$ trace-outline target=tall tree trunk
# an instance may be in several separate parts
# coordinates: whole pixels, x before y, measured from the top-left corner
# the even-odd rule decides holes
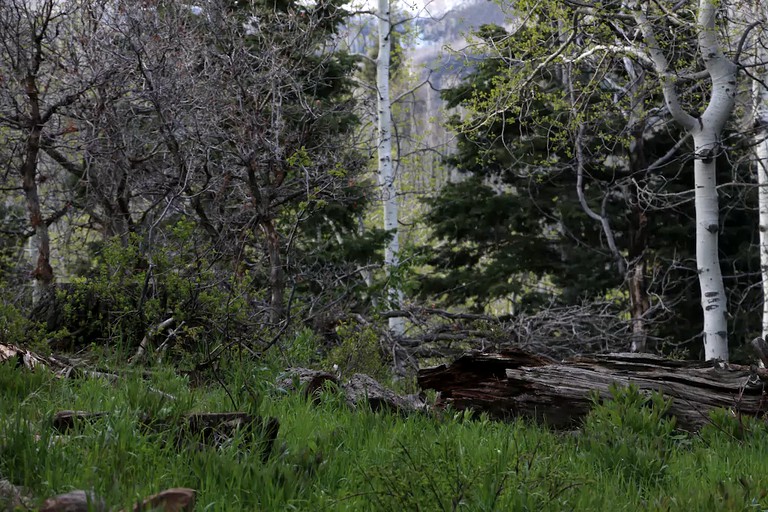
[[[762,277],[763,301],[762,326],[762,337],[768,336],[768,93],[764,89],[761,95],[762,106],[757,121],[758,125],[757,134],[758,141],[755,147],[756,161],[756,169],[758,185],[760,262]],[[768,79],[768,74],[764,74],[764,79]]]
[[[630,351],[635,352],[644,352],[648,351],[647,340],[647,314],[650,308],[650,299],[647,291],[645,254],[648,240],[647,215],[641,204],[637,185],[633,179],[625,188],[625,197],[630,209],[627,281],[629,294],[632,329]],[[629,149],[629,172],[632,177],[639,177],[647,167],[644,144],[645,136],[645,121],[643,114],[643,86],[645,71],[636,67],[629,58],[625,58],[624,63],[631,80],[630,90],[632,94],[628,122],[632,128]]]
[[[763,84],[756,80],[753,83],[753,97],[754,107],[756,171],[758,186],[759,226],[759,244],[763,294],[762,337],[768,336],[768,84],[768,49],[765,42],[756,37],[756,61],[759,67],[754,70],[762,80]],[[763,24],[768,23],[768,7],[763,5],[760,18]],[[767,35],[768,29],[764,28],[763,33]]]
[[[392,156],[392,120],[389,85],[390,79],[391,47],[391,16],[389,0],[379,0],[378,9],[378,19],[379,45],[376,63],[376,77],[378,97],[378,172],[383,204],[384,220],[384,229],[392,235],[385,248],[385,266],[390,279],[399,262],[399,238],[397,189]],[[399,310],[404,295],[396,282],[389,281],[388,294],[391,307]],[[404,318],[398,317],[389,319],[390,332],[396,336],[402,336],[404,332]]]
[[[277,173],[281,176],[273,181],[271,168],[260,164],[257,159],[252,157],[247,167],[248,183],[252,203],[260,218],[259,226],[265,236],[265,240],[270,269],[269,278],[270,300],[270,322],[276,324],[283,320],[285,312],[284,296],[285,288],[285,273],[281,251],[280,236],[275,226],[271,203],[277,187],[281,184],[285,173]]]
[[[737,90],[738,67],[724,55],[718,39],[716,21],[718,4],[717,0],[699,0],[696,24],[698,51],[702,57],[711,87],[710,99],[702,115],[695,117],[684,110],[675,87],[676,77],[656,37],[656,29],[646,16],[647,4],[636,3],[633,14],[646,42],[648,53],[660,78],[666,104],[671,114],[693,137],[695,149],[694,179],[695,184],[696,236],[696,256],[704,323],[703,334],[704,358],[728,360],[727,310],[725,290],[719,263],[718,246],[719,216],[716,182],[716,160],[720,150],[719,137],[734,109]]]
[[[29,242],[29,254],[33,270],[32,295],[33,303],[37,303],[50,287],[53,281],[53,272],[50,262],[50,242],[48,226],[42,217],[37,180],[37,174],[43,123],[41,116],[39,94],[36,78],[33,74],[29,74],[25,79],[26,94],[29,102],[30,114],[28,122],[29,131],[25,143],[25,154],[20,170],[22,181],[22,188],[25,196],[29,222],[33,232]]]

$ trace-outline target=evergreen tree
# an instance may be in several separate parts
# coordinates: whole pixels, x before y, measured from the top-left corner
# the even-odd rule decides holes
[[[490,114],[487,109],[478,109],[479,100],[497,97],[506,91],[503,80],[510,76],[510,62],[525,62],[526,41],[534,39],[540,27],[530,26],[509,34],[501,27],[484,27],[478,35],[493,52],[480,59],[459,85],[443,93],[449,107],[460,107],[464,113],[452,122],[458,134],[457,151],[448,161],[467,177],[444,188],[438,196],[428,201],[432,209],[425,220],[432,229],[435,241],[430,260],[433,270],[422,279],[421,295],[439,299],[447,305],[470,305],[479,310],[500,299],[513,301],[515,312],[536,312],[539,308],[582,301],[615,301],[618,312],[629,310],[629,297],[624,288],[626,276],[619,272],[600,225],[585,213],[578,198],[572,130],[565,120],[572,114],[562,68],[555,63],[541,68],[529,80],[525,95]],[[586,111],[580,122],[585,126],[584,151],[588,178],[582,185],[587,204],[602,206],[602,214],[610,219],[618,251],[625,257],[637,246],[635,219],[638,197],[626,190],[636,185],[645,193],[642,211],[646,231],[641,251],[649,266],[648,291],[654,298],[651,337],[678,342],[695,336],[702,327],[695,268],[691,200],[693,162],[672,159],[642,174],[630,172],[627,163],[629,136],[625,132],[625,105],[610,95],[595,95]],[[753,241],[754,222],[749,220],[753,197],[734,192],[726,205],[721,250],[723,270],[729,276],[731,293],[743,306],[734,310],[740,335],[747,335],[756,327],[749,310],[754,304],[754,270],[758,267],[747,249]],[[681,135],[674,127],[643,133],[643,149],[646,162],[655,162],[671,150]],[[742,184],[750,181],[748,170],[722,161],[720,183]],[[574,76],[578,88],[584,89],[597,80],[595,71],[582,65]],[[668,204],[663,197],[688,198],[679,205]],[[658,98],[659,92],[649,85],[646,94]]]

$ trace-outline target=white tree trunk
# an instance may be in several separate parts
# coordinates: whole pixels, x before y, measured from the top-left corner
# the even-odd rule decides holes
[[[376,77],[378,96],[378,172],[383,204],[384,229],[393,235],[385,248],[385,267],[390,277],[399,264],[398,202],[392,154],[392,121],[389,85],[390,81],[391,44],[390,36],[391,28],[391,16],[389,0],[379,0],[378,9],[378,23],[379,41],[378,56],[376,62]],[[402,292],[397,285],[390,282],[388,293],[391,307],[399,309],[402,302]],[[401,336],[404,332],[404,318],[389,318],[389,329],[394,336]]]
[[[706,360],[717,359],[728,360],[727,311],[725,290],[719,264],[718,245],[719,215],[716,182],[716,159],[720,150],[719,137],[734,109],[737,90],[737,66],[724,55],[718,39],[716,20],[719,0],[699,0],[696,24],[698,32],[698,50],[703,59],[711,87],[709,103],[701,116],[695,117],[682,108],[676,89],[676,76],[656,37],[656,29],[646,15],[647,4],[638,2],[634,7],[634,17],[644,36],[648,53],[661,80],[666,105],[675,120],[693,136],[695,147],[696,258],[699,277],[704,324],[703,333],[704,355]]]
[[[755,148],[758,185],[759,227],[760,261],[761,265],[763,297],[762,334],[764,338],[768,335],[768,93],[764,92],[761,100],[763,106],[759,122],[757,135],[759,139]],[[768,79],[768,72],[763,79]]]
[[[759,225],[759,245],[763,295],[762,334],[764,338],[768,335],[768,84],[768,52],[760,38],[755,38],[756,43],[756,61],[758,65],[754,72],[761,78],[763,83],[757,80],[753,82],[754,117],[756,143],[755,147],[756,169],[758,188]],[[763,12],[760,13],[763,23],[768,22],[768,9],[763,5]]]
[[[705,360],[716,359],[728,360],[727,323],[727,308],[725,290],[720,267],[718,249],[719,215],[718,198],[716,186],[716,162],[715,157],[718,145],[716,133],[708,130],[694,135],[694,143],[697,155],[694,166],[696,227],[696,260],[700,286],[704,325],[703,330],[703,339]]]

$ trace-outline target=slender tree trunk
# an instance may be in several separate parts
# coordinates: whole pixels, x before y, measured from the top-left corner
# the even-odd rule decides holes
[[[738,67],[724,54],[718,38],[716,21],[719,3],[715,0],[699,0],[696,24],[698,49],[704,63],[711,87],[709,100],[703,113],[699,116],[691,115],[683,109],[676,88],[676,76],[656,37],[656,29],[646,16],[647,3],[635,3],[633,14],[646,42],[648,54],[660,79],[667,108],[678,123],[693,136],[695,149],[694,164],[696,224],[696,255],[701,294],[701,302],[704,320],[703,339],[705,359],[728,359],[727,310],[725,290],[719,263],[718,246],[719,216],[716,183],[716,160],[720,150],[719,138],[726,123],[733,113],[737,91]]]
[[[391,45],[391,16],[389,0],[379,0],[378,11],[379,50],[376,62],[376,77],[378,96],[378,173],[382,196],[384,216],[384,229],[392,235],[385,248],[385,267],[390,278],[399,263],[399,255],[398,197],[392,155],[392,121],[389,85],[390,79]],[[394,309],[399,309],[402,303],[403,295],[397,284],[390,282],[388,290],[389,301]],[[396,336],[402,336],[404,332],[404,318],[389,318],[390,332]]]
[[[26,139],[24,158],[20,170],[30,225],[34,233],[29,240],[29,254],[33,270],[32,295],[33,303],[37,303],[50,287],[53,281],[54,276],[50,261],[50,242],[48,226],[43,219],[41,211],[37,180],[37,173],[43,124],[40,112],[39,93],[35,76],[30,74],[26,78],[26,94],[29,101],[30,112],[29,123],[29,132]]]
[[[285,283],[284,270],[283,270],[279,235],[271,219],[269,219],[261,223],[262,229],[265,234],[270,267],[270,275],[269,279],[271,295],[270,302],[270,320],[273,324],[277,324],[283,319],[285,311],[284,297]]]
[[[640,202],[637,184],[633,181],[626,185],[625,195],[630,211],[627,279],[630,302],[630,311],[632,326],[631,345],[629,349],[633,352],[644,352],[648,351],[647,340],[647,314],[650,308],[650,299],[647,291],[645,254],[648,240],[647,215]],[[628,122],[632,129],[632,139],[629,145],[629,175],[638,178],[647,167],[645,156],[645,121],[643,117],[643,96],[642,87],[645,72],[641,69],[637,69],[629,59],[625,58],[625,65],[631,80],[630,88],[632,96]]]
[[[628,274],[628,286],[630,302],[630,310],[632,326],[631,344],[630,351],[635,352],[648,352],[647,335],[647,314],[650,308],[650,301],[647,290],[645,251],[647,244],[647,214],[635,203],[631,208],[629,261]]]
[[[720,267],[718,251],[719,217],[718,197],[716,186],[716,158],[718,143],[716,134],[711,129],[694,134],[694,142],[697,154],[694,166],[696,226],[696,256],[700,287],[704,323],[703,338],[705,359],[728,359],[727,328],[727,308],[724,284]]]
[[[272,173],[268,167],[261,166],[255,158],[251,158],[247,170],[249,188],[254,208],[258,213],[260,219],[259,226],[265,236],[265,240],[270,269],[269,279],[270,299],[270,322],[276,324],[283,320],[285,312],[284,296],[285,292],[285,274],[281,249],[280,236],[274,224],[274,220],[271,208],[271,200],[274,196],[276,187],[282,183],[284,173],[277,173],[281,176],[273,182]]]
[[[755,147],[758,185],[759,227],[760,261],[762,277],[763,301],[762,326],[762,337],[768,336],[768,94],[763,93],[763,110],[759,123],[758,136],[760,140]]]
[[[756,60],[759,67],[754,70],[763,81],[762,85],[758,80],[753,82],[753,96],[754,106],[756,170],[758,186],[759,227],[759,244],[763,294],[762,337],[768,336],[768,84],[768,50],[765,46],[766,43],[755,37],[756,43]],[[760,17],[764,24],[768,22],[768,8],[764,7]]]

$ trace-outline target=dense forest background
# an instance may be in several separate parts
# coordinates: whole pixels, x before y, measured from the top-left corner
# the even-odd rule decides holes
[[[291,364],[335,364],[360,371],[389,366],[405,373],[423,361],[473,349],[525,346],[548,354],[642,350],[695,358],[701,357],[702,311],[695,254],[693,142],[665,111],[660,83],[641,59],[629,67],[626,55],[578,53],[613,36],[587,20],[573,40],[563,40],[563,20],[576,19],[576,6],[531,7],[529,22],[522,25],[510,5],[470,1],[443,12],[395,6],[391,76],[400,245],[398,268],[384,268],[384,246],[394,234],[381,229],[381,191],[376,174],[376,17],[335,0],[310,3],[285,0],[178,2],[174,1],[6,0],[0,8],[0,284],[0,341],[44,350],[110,346],[138,359],[152,353],[202,367],[224,354],[277,354]],[[732,358],[743,357],[744,342],[763,333],[758,201],[750,89],[746,81],[715,158],[720,206],[720,265],[726,286]],[[694,111],[709,94],[695,79],[684,87],[683,99]],[[695,65],[700,54],[669,42],[676,59]],[[406,318],[406,333],[392,336],[384,321],[394,317]],[[726,27],[730,53],[736,51],[742,29]],[[766,45],[756,30],[737,51]],[[391,288],[402,291],[403,303],[392,303]]]

